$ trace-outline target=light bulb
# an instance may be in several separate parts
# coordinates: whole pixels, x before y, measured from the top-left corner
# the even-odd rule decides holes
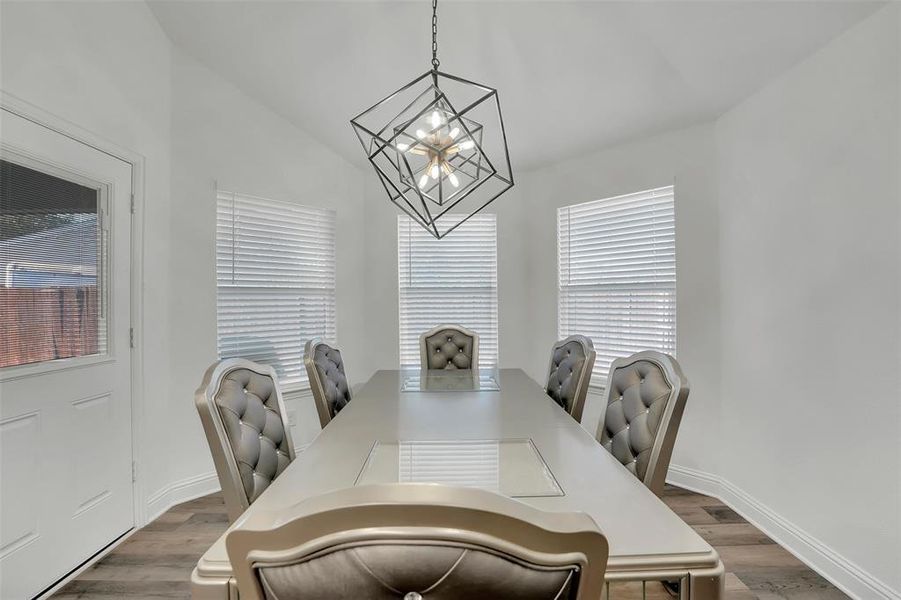
[[[459,181],[454,172],[451,166],[447,161],[442,161],[441,166],[442,170],[444,171],[453,187],[459,187]]]
[[[427,174],[423,174],[419,181],[419,186],[420,188],[424,188],[428,182],[428,174],[426,173]]]
[[[426,135],[424,131],[420,129],[417,129],[415,133],[416,137],[419,139],[423,139]]]
[[[399,143],[395,145],[399,151],[404,152],[408,150],[409,149],[409,145],[404,143]]]
[[[429,172],[429,173],[432,178],[433,179],[437,179],[439,175],[439,167],[437,163],[434,163]]]
[[[451,139],[455,139],[456,137],[459,133],[459,128],[455,127],[450,131],[449,136]]]
[[[464,150],[468,150],[473,148],[475,144],[473,140],[469,139],[468,139],[460,143],[460,148]]]
[[[433,128],[438,128],[441,124],[441,118],[439,112],[436,110],[432,112],[431,119],[431,124]]]

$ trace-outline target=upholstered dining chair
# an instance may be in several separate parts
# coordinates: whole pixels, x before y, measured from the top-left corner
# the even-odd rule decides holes
[[[303,501],[284,511],[256,513],[226,535],[226,547],[242,600],[275,600],[283,598],[354,598],[412,600],[439,600],[463,598],[515,598],[519,600],[601,599],[609,545],[593,520],[584,513],[550,513],[484,490],[428,484],[386,484],[351,487]]]
[[[244,511],[295,458],[284,404],[274,368],[238,358],[228,358],[214,363],[206,372],[202,382],[195,394],[195,401],[212,454],[230,520],[236,520]]]
[[[628,357],[614,360],[611,366],[606,392],[606,411],[597,433],[597,440],[652,491],[659,496],[662,492],[676,437],[689,391],[689,384],[678,363],[672,356],[654,351],[643,351]]]
[[[587,336],[574,335],[553,343],[545,392],[577,421],[581,422],[584,405],[596,356],[592,341]]]
[[[351,391],[345,374],[344,365],[340,350],[326,343],[320,339],[314,338],[306,343],[304,351],[304,362],[308,376],[310,386],[320,421],[321,427],[325,427],[351,400]]]
[[[420,336],[420,346],[421,368],[426,370],[445,369],[478,369],[479,337],[477,333],[459,325],[444,324],[435,327],[427,331]]]

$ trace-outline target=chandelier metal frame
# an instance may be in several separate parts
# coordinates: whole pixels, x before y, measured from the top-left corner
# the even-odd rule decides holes
[[[437,53],[437,0],[432,0],[432,68],[353,118],[350,122],[369,160],[391,201],[439,240],[515,185],[497,89],[440,71]],[[459,110],[451,100],[452,94],[460,104]],[[465,209],[464,214],[449,211]]]

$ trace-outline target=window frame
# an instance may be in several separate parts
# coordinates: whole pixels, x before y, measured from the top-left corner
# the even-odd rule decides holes
[[[591,338],[598,356],[590,387],[599,391],[606,388],[610,364],[615,358],[643,350],[656,350],[676,356],[678,333],[675,192],[673,184],[557,208],[557,334],[561,339],[574,334],[582,334]],[[573,307],[577,301],[574,296],[580,292],[585,294],[630,296],[628,301],[612,299],[608,310],[638,310],[632,307],[633,302],[650,302],[652,307],[643,311],[635,321],[642,325],[657,319],[670,326],[660,335],[656,345],[640,345],[638,341],[627,341],[618,345],[629,349],[617,353],[615,344],[604,344],[604,337],[585,330],[576,323],[580,318]],[[581,211],[586,220],[603,221],[605,213],[621,225],[637,229],[638,237],[632,236],[629,242],[654,248],[642,252],[642,259],[661,257],[659,262],[652,261],[640,270],[622,271],[603,282],[603,270],[623,259],[622,254],[636,253],[615,241],[590,241],[591,237],[583,233],[579,243],[583,248],[582,262],[597,261],[593,280],[584,264],[579,275],[584,282],[573,283],[574,260],[572,224],[575,218],[573,211]],[[618,327],[598,324],[594,327],[610,330],[607,339],[628,333],[637,328],[630,323]],[[648,219],[647,213],[666,212],[659,224],[654,220],[651,225],[640,225],[635,222]],[[619,249],[621,256],[602,256],[605,245],[608,252]],[[639,338],[650,339],[654,335],[633,333],[631,339]],[[631,210],[640,215],[630,220],[626,213]],[[597,247],[590,252],[584,248],[587,242]],[[665,205],[664,209],[652,209],[655,202]],[[593,234],[598,235],[605,227],[597,225]],[[607,230],[607,238],[620,236]],[[616,282],[617,277],[633,281]],[[625,208],[616,209],[616,203],[621,203]],[[607,266],[602,266],[606,258]]]
[[[282,393],[294,393],[308,390],[309,382],[303,360],[304,345],[309,338],[320,337],[336,344],[337,330],[337,230],[336,210],[219,189],[216,195],[216,344],[218,358],[240,357],[273,366],[278,374]],[[284,260],[278,248],[287,247],[299,254],[306,254],[318,266],[288,261],[288,271],[293,270],[297,276],[309,275],[309,271],[318,271],[326,285],[307,282],[293,283],[282,280],[265,280],[265,273],[255,273],[242,283],[234,283],[238,255],[235,251],[235,241],[241,228],[237,226],[237,205],[240,201],[255,205],[260,219],[293,213],[296,217],[288,225],[298,231],[316,232],[304,235],[306,243],[328,242],[327,249],[303,250],[305,246],[296,240],[292,242],[287,236],[278,239],[271,230],[267,235],[274,240],[268,256],[258,247],[254,259],[263,264],[274,257]],[[270,302],[269,311],[260,311],[261,316],[247,327],[263,322],[280,306],[288,306],[292,295],[296,295],[301,311],[293,318],[277,315],[268,318],[269,328],[279,328],[275,341],[270,337],[265,340],[273,345],[271,352],[277,360],[255,355],[237,342],[228,342],[222,338],[229,335],[228,329],[237,327],[238,318],[224,319],[229,307],[249,301],[242,294],[262,304]],[[307,323],[317,323],[316,318],[304,317],[302,301],[313,297],[313,307],[320,303],[325,308],[321,331],[311,334],[300,331],[295,339],[283,331],[295,325],[300,328]],[[260,223],[252,219],[245,224],[246,234],[253,241],[253,227],[260,227]],[[222,270],[228,270],[230,262],[233,284],[223,283]],[[222,204],[232,202],[231,217]],[[231,235],[226,234],[229,217],[231,222]],[[319,226],[323,220],[328,224],[322,232]],[[231,242],[231,252],[221,250]],[[272,270],[272,264],[267,264],[262,271]],[[253,268],[244,266],[243,270],[249,272]],[[235,293],[229,299],[227,290]],[[281,351],[277,346],[281,339]]]
[[[458,324],[474,331],[479,335],[479,369],[497,368],[499,364],[499,324],[497,238],[497,215],[493,213],[479,213],[464,221],[444,238],[437,240],[408,215],[397,216],[398,246],[397,254],[398,266],[398,335],[399,365],[401,369],[421,368],[419,340],[421,334],[440,324]],[[443,285],[413,285],[415,255],[412,250],[416,242],[425,244],[426,248],[442,246],[445,250],[449,244],[459,245],[489,241],[486,255],[475,259],[486,264],[479,268],[484,269],[488,279],[486,283],[474,285],[470,281],[462,282],[467,285],[451,285],[453,278],[446,279]],[[481,298],[481,304],[488,303],[488,309],[481,317],[489,326],[474,326],[473,322],[451,316],[419,321],[405,314],[405,307],[418,296],[418,306],[423,310],[429,310],[429,301],[423,300],[422,295],[439,294],[443,291],[452,290],[457,294],[468,293],[467,298]],[[449,219],[465,219],[465,215],[451,213],[442,218]],[[439,260],[433,271],[441,272],[442,265]],[[490,234],[478,230],[488,227]],[[413,294],[409,290],[420,290],[419,294]],[[467,242],[466,238],[472,238],[471,242]]]
[[[122,349],[118,347],[111,317],[114,307],[110,290],[115,284],[111,269],[113,259],[109,237],[110,233],[109,228],[112,222],[112,209],[110,200],[112,196],[112,183],[95,180],[88,175],[34,158],[8,148],[1,148],[0,158],[32,170],[40,171],[44,174],[97,190],[98,253],[96,271],[99,305],[98,334],[98,350],[100,346],[100,330],[102,330],[104,339],[101,352],[0,367],[0,382],[13,381],[21,378],[30,377],[115,362],[121,355]]]

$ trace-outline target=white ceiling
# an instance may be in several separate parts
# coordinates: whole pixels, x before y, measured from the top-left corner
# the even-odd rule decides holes
[[[658,1],[586,2],[442,1],[439,7],[439,56],[443,70],[499,89],[514,170],[529,169],[625,140],[712,119],[877,9],[883,3],[860,1]],[[151,8],[170,38],[188,53],[353,162],[362,163],[364,156],[348,119],[430,67],[430,3],[426,0],[411,2],[281,2],[263,1],[215,2],[211,1],[150,1]]]

